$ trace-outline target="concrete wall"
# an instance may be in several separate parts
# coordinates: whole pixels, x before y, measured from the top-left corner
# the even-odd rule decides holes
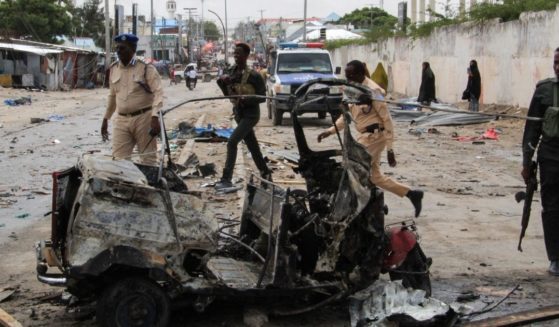
[[[417,96],[421,80],[421,65],[423,61],[429,61],[436,76],[437,97],[446,102],[458,102],[467,82],[466,70],[471,59],[477,60],[482,78],[482,102],[487,104],[491,103],[513,105],[528,106],[536,83],[542,79],[554,76],[552,65],[554,51],[559,45],[559,5],[555,11],[522,14],[520,20],[502,23],[496,20],[482,24],[470,23],[438,29],[428,37],[414,40],[410,38],[394,38],[363,46],[349,46],[334,50],[332,56],[335,66],[344,66],[348,61],[356,59],[365,61],[372,70],[381,61],[389,75],[389,90],[413,96]]]

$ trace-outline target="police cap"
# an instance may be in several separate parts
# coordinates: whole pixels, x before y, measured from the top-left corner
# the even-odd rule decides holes
[[[113,40],[116,42],[127,42],[133,44],[137,44],[138,40],[139,40],[137,36],[133,34],[127,33],[123,33],[125,34],[122,34],[115,36]]]

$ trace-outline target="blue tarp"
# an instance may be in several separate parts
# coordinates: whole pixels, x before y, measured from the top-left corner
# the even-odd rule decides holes
[[[199,128],[199,127],[194,128],[195,136],[196,137],[219,137],[223,138],[228,139],[230,138],[232,133],[235,130],[232,128],[213,128],[210,124],[206,127]]]

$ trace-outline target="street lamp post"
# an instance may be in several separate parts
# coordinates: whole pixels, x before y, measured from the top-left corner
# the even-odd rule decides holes
[[[227,45],[227,34],[226,27],[223,22],[219,15],[215,12],[211,10],[207,10],[216,16],[219,20],[222,26],[223,31],[224,35],[224,40],[225,56],[225,60],[226,64],[228,62]]]

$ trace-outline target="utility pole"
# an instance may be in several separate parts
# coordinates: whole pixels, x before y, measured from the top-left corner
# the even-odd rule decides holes
[[[225,1],[225,40],[225,62],[227,66],[229,64],[228,59],[228,28],[227,9],[227,0],[223,0]]]
[[[153,46],[154,48],[154,42],[153,37],[154,33],[155,25],[153,10],[154,6],[153,4],[153,0],[151,0],[150,22],[151,27],[150,32],[150,47],[151,53],[150,57],[152,58],[154,57],[153,52],[154,54]]]
[[[201,39],[204,40],[205,40],[204,27],[204,0],[201,0],[201,35]]]
[[[189,59],[187,60],[191,63],[195,61],[193,61],[193,56],[192,37],[192,11],[196,11],[196,8],[182,8],[187,11],[188,11],[188,18],[189,16],[188,25],[187,38]]]
[[[304,11],[303,28],[303,42],[306,42],[306,36],[307,32],[306,29],[307,11],[307,0],[304,0]]]
[[[109,3],[109,0],[105,0],[105,72],[108,70],[110,62],[111,43],[110,26]]]
[[[263,35],[263,32],[268,32],[266,31],[267,27],[265,23],[264,24],[263,12],[266,11],[262,9],[257,11],[261,12],[260,13],[261,18],[260,23],[258,26],[259,37],[260,37],[262,44],[264,53],[267,54],[266,49],[266,45],[264,41]]]

